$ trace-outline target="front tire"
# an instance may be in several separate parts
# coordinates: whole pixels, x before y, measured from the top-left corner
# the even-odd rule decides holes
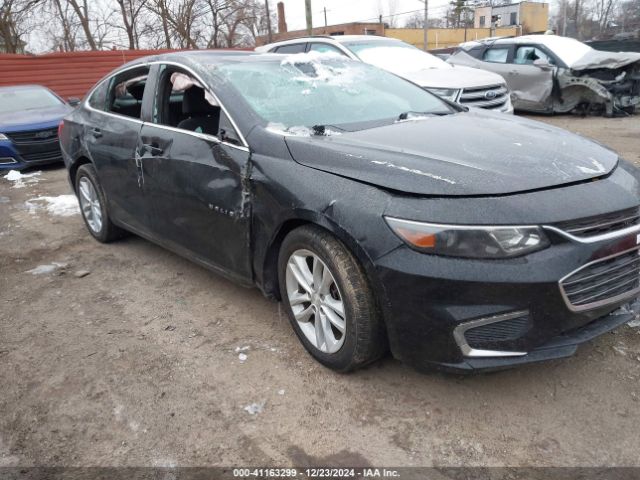
[[[278,269],[281,297],[293,328],[303,345],[314,358],[327,367],[340,372],[348,372],[372,362],[381,357],[387,346],[384,326],[375,299],[364,270],[358,261],[341,242],[330,233],[316,226],[308,225],[292,231],[285,239],[280,250]]]
[[[94,166],[91,164],[84,164],[79,167],[76,176],[76,181],[75,188],[84,222],[90,234],[97,240],[103,243],[108,243],[124,236],[125,232],[121,229],[112,223],[108,213],[106,198],[98,180]]]

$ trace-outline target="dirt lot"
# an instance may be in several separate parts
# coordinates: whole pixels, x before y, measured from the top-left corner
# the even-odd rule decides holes
[[[626,326],[585,346],[571,359],[488,375],[465,377],[418,373],[390,358],[352,375],[336,375],[315,363],[298,342],[277,304],[265,300],[257,290],[246,290],[136,236],[107,246],[90,239],[79,215],[62,216],[45,210],[47,199],[24,203],[37,197],[70,194],[64,169],[52,167],[19,188],[0,178],[0,466],[55,465],[67,466],[286,465],[323,464],[411,466],[415,465],[552,466],[640,465],[640,329]],[[640,117],[622,119],[535,117],[597,139],[617,150],[629,160],[640,163]],[[40,265],[53,265],[50,273],[26,273]],[[261,412],[253,415],[244,409],[253,403],[264,404]],[[241,361],[237,349],[245,347],[246,361]],[[81,269],[91,272],[82,279],[75,276]]]

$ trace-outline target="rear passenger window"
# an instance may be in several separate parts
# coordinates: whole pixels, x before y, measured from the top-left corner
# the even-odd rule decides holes
[[[109,90],[107,98],[107,111],[117,114],[133,118],[140,119],[141,116],[142,102],[144,91],[149,73],[149,67],[140,67],[142,68],[130,70],[112,77],[109,84]]]
[[[491,48],[486,50],[483,56],[483,60],[488,62],[501,63],[506,63],[508,58],[509,48]]]
[[[286,45],[278,47],[275,51],[277,53],[301,53],[305,52],[306,48],[306,43],[300,43],[298,44]]]

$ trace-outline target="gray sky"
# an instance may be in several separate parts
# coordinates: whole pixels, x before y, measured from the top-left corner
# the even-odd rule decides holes
[[[419,0],[312,0],[313,26],[324,26],[324,18],[323,7],[327,8],[327,21],[329,25],[357,21],[376,21],[380,14],[387,15],[391,13],[399,14],[424,9],[424,4]],[[296,30],[306,28],[304,0],[284,0],[288,30]],[[450,0],[429,0],[429,16],[441,17]],[[411,14],[397,15],[397,25],[402,25]],[[270,7],[275,11],[278,0],[270,0]],[[384,17],[384,21],[388,22],[388,17]]]

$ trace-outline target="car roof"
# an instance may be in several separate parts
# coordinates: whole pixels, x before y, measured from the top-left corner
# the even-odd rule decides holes
[[[564,46],[571,42],[576,42],[583,43],[571,38],[548,34],[533,34],[514,37],[494,37],[475,40],[463,43],[459,46],[469,48],[474,46],[490,44],[496,44],[513,43],[518,44],[529,43],[545,45],[551,48]]]
[[[256,48],[256,51],[264,51],[276,46],[301,42],[320,41],[324,41],[340,43],[344,43],[352,41],[360,41],[364,40],[371,41],[396,41],[401,42],[401,40],[390,37],[385,37],[377,35],[317,35],[313,36],[302,36],[270,43]]]

